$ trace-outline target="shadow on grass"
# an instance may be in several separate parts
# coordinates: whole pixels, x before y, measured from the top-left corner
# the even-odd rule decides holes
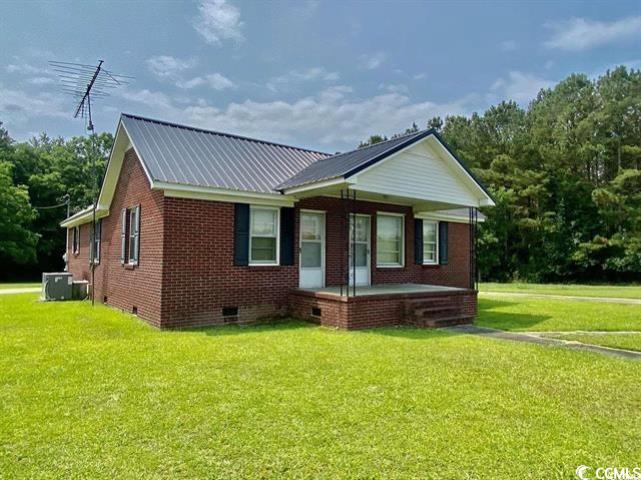
[[[503,308],[510,307],[522,303],[517,300],[505,301],[482,298],[484,299],[479,300],[478,309],[478,313],[474,323],[477,325],[504,330],[524,330],[534,326],[551,318],[550,316],[536,314],[507,312],[499,311]]]
[[[164,332],[171,333],[179,333],[184,332],[199,333],[211,336],[220,336],[237,335],[251,333],[285,331],[318,328],[318,325],[298,319],[289,318],[284,318],[266,319],[261,321],[249,324],[234,324],[199,327],[186,328],[171,330],[164,330]]]

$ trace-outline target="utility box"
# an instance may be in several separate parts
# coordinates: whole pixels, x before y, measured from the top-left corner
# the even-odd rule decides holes
[[[86,280],[80,280],[76,281],[73,281],[72,288],[72,298],[75,300],[84,300],[88,298],[89,292],[89,282]]]
[[[47,301],[52,301],[71,300],[73,292],[73,278],[71,273],[65,272],[59,273],[43,273],[42,282],[42,300]]]

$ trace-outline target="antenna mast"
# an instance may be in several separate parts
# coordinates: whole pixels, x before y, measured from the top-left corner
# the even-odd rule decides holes
[[[99,182],[96,160],[97,153],[96,138],[92,116],[92,97],[97,99],[109,96],[108,90],[127,84],[134,77],[112,73],[103,68],[104,60],[99,60],[97,66],[75,63],[55,61],[48,62],[58,75],[63,86],[63,91],[73,96],[77,102],[75,109],[74,118],[85,118],[87,122],[86,129],[90,132],[92,172],[93,177],[92,194],[93,201],[92,210],[90,260],[91,278],[91,295],[92,307],[95,303],[95,278],[96,256],[96,216]]]

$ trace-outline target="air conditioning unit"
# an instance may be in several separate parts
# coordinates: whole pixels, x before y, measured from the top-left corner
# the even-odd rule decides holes
[[[71,273],[65,272],[61,273],[43,273],[42,282],[42,300],[47,301],[72,300],[72,294],[73,278]]]

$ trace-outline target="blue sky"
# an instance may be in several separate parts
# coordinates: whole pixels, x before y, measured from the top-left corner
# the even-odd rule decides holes
[[[83,133],[83,121],[73,119],[73,98],[63,95],[47,60],[95,63],[100,57],[112,71],[135,76],[134,82],[115,91],[94,108],[96,129],[113,131],[121,111],[329,151],[347,150],[372,133],[393,134],[416,122],[421,128],[432,115],[469,114],[508,98],[526,105],[540,88],[550,86],[574,71],[595,76],[618,64],[641,68],[641,1],[543,2],[406,2],[309,0],[278,2],[208,0],[192,2],[4,2],[0,19],[0,119],[15,139],[24,140],[40,131],[64,137]]]

